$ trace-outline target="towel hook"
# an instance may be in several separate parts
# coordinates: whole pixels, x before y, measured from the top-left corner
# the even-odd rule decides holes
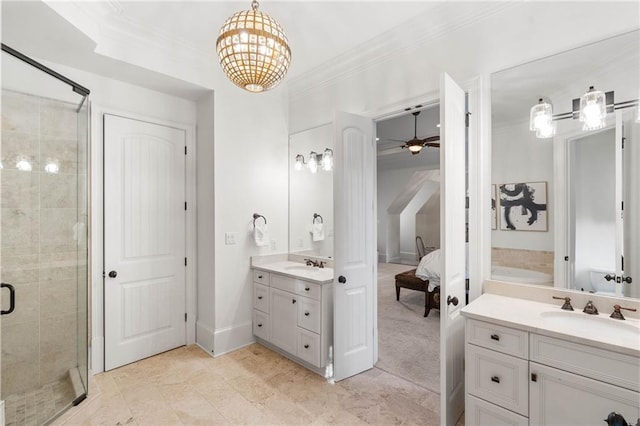
[[[320,223],[323,223],[323,219],[322,216],[316,213],[314,213],[313,217],[313,221],[311,222],[315,223],[316,219],[318,218],[320,219]]]
[[[254,213],[253,216],[253,225],[255,229],[255,223],[258,218],[262,218],[264,221],[266,226],[267,222],[267,221],[265,217],[264,216],[257,213]]]

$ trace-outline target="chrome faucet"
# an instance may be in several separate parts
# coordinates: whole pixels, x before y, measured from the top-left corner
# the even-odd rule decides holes
[[[326,262],[324,261],[320,261],[318,267],[320,268],[324,268],[326,264]]]
[[[596,307],[590,299],[585,306],[583,310],[584,313],[592,315],[597,315],[599,314],[597,309]]]

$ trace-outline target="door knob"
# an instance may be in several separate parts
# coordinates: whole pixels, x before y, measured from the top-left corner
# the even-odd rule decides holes
[[[458,304],[458,298],[454,296],[455,297],[451,297],[450,294],[447,298],[447,305],[454,304],[452,305],[457,306]]]
[[[108,275],[111,278],[116,278],[117,276],[117,272],[113,270],[109,272]]]
[[[628,284],[631,284],[632,282],[632,278],[629,276],[622,278],[622,282],[624,282]]]
[[[343,283],[342,284],[346,283],[346,279],[345,277],[341,275],[338,279],[339,283]]]

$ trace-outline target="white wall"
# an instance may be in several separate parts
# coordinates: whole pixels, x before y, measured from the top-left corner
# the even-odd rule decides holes
[[[440,190],[438,189],[429,200],[425,203],[416,216],[416,235],[421,236],[425,247],[431,247],[440,248]]]
[[[92,314],[91,369],[94,373],[102,370],[102,356],[104,345],[102,296],[103,292],[103,238],[102,205],[103,196],[102,163],[103,133],[101,113],[107,111],[113,111],[138,117],[145,117],[165,122],[179,123],[193,127],[196,122],[196,102],[176,97],[55,63],[42,61],[40,62],[91,90],[90,99],[92,105],[91,136],[91,271],[90,283],[92,297],[91,310]]]
[[[498,230],[491,230],[491,239],[493,247],[554,251],[554,207],[552,201],[554,196],[553,157],[553,138],[545,139],[537,139],[534,133],[529,131],[528,122],[524,121],[492,130],[492,182],[498,189],[500,184],[507,183],[532,182],[547,182],[547,208],[548,232],[516,231],[510,231],[500,230],[500,212],[498,208]],[[499,208],[499,188],[498,191],[498,206]]]
[[[250,256],[288,252],[288,127],[285,94],[282,88],[260,94],[254,94],[243,91],[226,81],[216,89],[215,142],[214,152],[215,236],[215,344],[213,352],[217,355],[230,351],[254,341],[251,324],[252,318],[252,282],[250,268]],[[256,247],[252,238],[253,212],[266,216],[272,247]],[[226,232],[237,233],[236,245],[225,245]]]
[[[398,194],[402,191],[413,176],[415,172],[423,170],[426,168],[409,168],[405,169],[390,169],[378,170],[377,181],[377,234],[378,236],[377,247],[379,258],[383,261],[398,261],[401,253],[395,253],[396,242],[401,246],[400,236],[388,235],[389,220],[388,209],[395,199]],[[398,217],[393,220],[398,222],[398,229],[402,229],[400,213],[398,213]],[[415,222],[409,231],[413,233],[415,229]],[[412,235],[413,245],[415,248],[415,235]]]
[[[215,99],[214,93],[210,93],[197,100],[197,151],[193,154],[197,156],[197,176],[196,180],[197,200],[197,303],[196,340],[200,346],[210,352],[214,346],[215,314],[215,287],[214,283],[215,271],[215,239],[216,235],[214,231],[215,205],[214,183],[215,179],[214,166],[214,139],[215,129],[214,125]]]
[[[400,249],[402,260],[417,261],[416,233],[417,226],[416,225],[417,218],[416,216],[418,212],[423,206],[436,192],[439,193],[439,181],[424,181],[424,183],[422,187],[401,213],[400,218],[401,219],[400,226]]]

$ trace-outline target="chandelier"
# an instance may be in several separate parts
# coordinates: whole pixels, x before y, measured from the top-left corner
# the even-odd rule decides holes
[[[275,87],[284,77],[287,72],[291,59],[291,51],[286,37],[280,25],[268,15],[258,11],[258,1],[253,0],[251,4],[252,10],[241,11],[234,14],[222,25],[216,44],[216,48],[221,66],[228,78],[236,85],[250,92],[258,93]]]

